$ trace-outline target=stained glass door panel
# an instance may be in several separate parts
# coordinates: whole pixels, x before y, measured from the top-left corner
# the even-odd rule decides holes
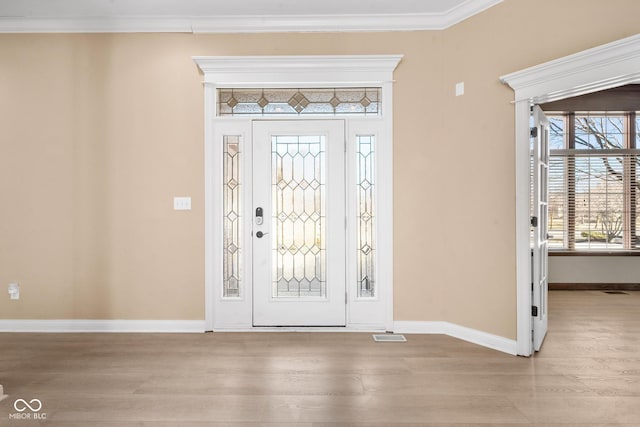
[[[253,163],[254,181],[253,186],[254,322],[255,326],[328,326],[345,324],[345,217],[344,122],[340,120],[299,121],[253,121]]]
[[[272,149],[272,229],[276,232],[272,241],[273,283],[272,281],[272,298],[326,297],[326,240],[325,236],[326,222],[325,196],[326,192],[325,153],[326,139],[325,135],[271,135]]]

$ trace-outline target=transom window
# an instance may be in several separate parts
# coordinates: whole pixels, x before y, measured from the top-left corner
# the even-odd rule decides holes
[[[277,88],[273,89],[265,88],[221,88],[217,90],[217,116],[241,116],[248,115],[269,116],[292,115],[298,116],[303,115],[377,115],[381,114],[380,101],[381,87],[365,87],[363,88]]]
[[[640,211],[637,203],[640,181],[638,129],[640,122],[635,112],[625,113],[569,113],[549,116],[550,124],[550,143],[548,227],[550,249],[577,251],[601,251],[636,250],[640,248],[638,222]]]

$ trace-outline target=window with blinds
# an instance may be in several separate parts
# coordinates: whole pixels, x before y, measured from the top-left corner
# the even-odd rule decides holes
[[[635,250],[640,248],[638,237],[638,220],[640,212],[637,202],[640,182],[640,154],[637,129],[640,123],[635,113],[595,114],[570,113],[550,116],[550,143],[548,229],[550,248],[577,251],[600,251]]]

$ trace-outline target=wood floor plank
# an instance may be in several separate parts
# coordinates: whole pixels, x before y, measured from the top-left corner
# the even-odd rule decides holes
[[[515,398],[511,399],[518,409],[530,420],[535,423],[601,423],[610,425],[614,423],[639,423],[640,417],[640,406],[638,397],[630,397],[586,396],[577,398],[571,397],[559,397],[540,397],[534,400]]]
[[[478,357],[468,357],[465,353],[460,353],[458,357],[454,357],[439,359],[420,357],[413,357],[405,358],[404,361],[411,372],[418,373],[436,373],[469,374],[482,373],[498,375],[526,374],[533,375],[537,374],[535,360],[526,358],[520,358],[495,352],[489,357],[480,358]]]
[[[588,376],[580,375],[575,377],[576,381],[579,381],[598,395],[607,396],[636,396],[640,397],[640,376],[636,375],[625,375],[621,378],[620,376],[611,377],[590,375]]]
[[[441,396],[458,396],[462,397],[477,396],[518,396],[534,398],[538,396],[571,396],[598,395],[592,388],[578,379],[562,375],[509,375],[508,380],[503,376],[491,374],[416,374],[408,375],[376,376],[364,375],[362,379],[366,394],[377,395],[405,395],[430,396],[434,398]]]
[[[135,390],[135,394],[160,395],[175,394],[178,389],[181,395],[253,395],[296,396],[315,395],[322,396],[341,395],[364,395],[364,389],[361,378],[357,375],[311,374],[268,374],[258,373],[230,375],[226,373],[222,374],[163,375],[155,376],[145,381]]]

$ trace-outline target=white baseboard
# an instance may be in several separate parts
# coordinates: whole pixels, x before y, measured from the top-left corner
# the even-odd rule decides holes
[[[12,320],[0,320],[0,332],[39,332],[62,333],[82,332],[131,333],[201,333],[205,331],[205,320],[50,320]],[[510,354],[517,354],[516,341],[495,335],[443,321],[395,321],[394,326],[394,333],[419,334],[444,334],[476,344]],[[366,326],[362,325],[358,327],[336,328],[251,328],[241,327],[215,330],[220,332],[227,331],[248,331],[252,332],[293,331],[307,332],[311,331],[334,332],[379,332],[385,329],[370,325]]]
[[[394,321],[394,333],[419,334],[442,334],[513,355],[517,355],[517,341],[470,328],[443,321]]]
[[[0,332],[41,332],[62,333],[85,332],[97,332],[120,333],[128,332],[137,333],[200,333],[205,331],[205,320],[82,320],[78,319],[64,320],[54,320],[10,319],[8,320],[0,320]]]

